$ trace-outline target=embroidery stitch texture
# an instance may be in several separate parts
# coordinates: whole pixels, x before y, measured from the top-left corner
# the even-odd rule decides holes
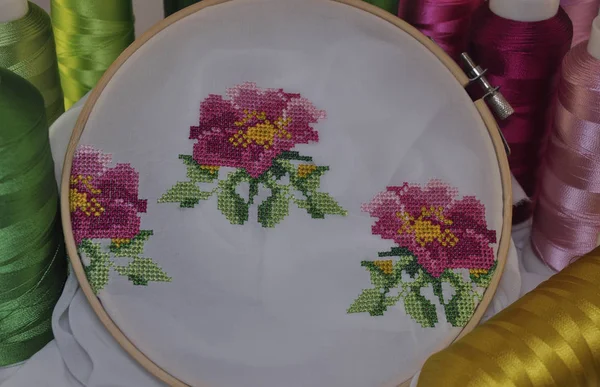
[[[289,205],[290,201],[300,208],[305,209],[314,219],[321,219],[328,215],[348,215],[346,211],[327,193],[319,191],[321,178],[330,167],[314,165],[312,158],[291,150],[298,144],[306,144],[319,141],[318,132],[311,126],[325,117],[325,112],[317,109],[311,102],[297,94],[287,93],[280,89],[260,89],[253,83],[245,83],[227,90],[228,100],[219,95],[211,95],[201,103],[199,125],[190,127],[190,139],[195,140],[193,155],[178,155],[186,166],[188,181],[178,182],[159,199],[158,203],[179,203],[181,208],[192,208],[202,200],[206,200],[216,194],[218,208],[231,224],[243,224],[248,221],[250,208],[253,204],[261,186],[270,191],[270,196],[258,205],[258,221],[264,228],[274,227],[289,215]],[[244,181],[249,187],[248,198],[243,198],[236,190]],[[221,179],[219,174],[221,167],[236,168]],[[212,190],[205,191],[200,188],[199,183],[216,183]],[[290,184],[281,182],[286,175]]]
[[[488,229],[485,218],[485,206],[473,196],[467,196],[455,201],[458,191],[439,180],[431,180],[424,188],[406,183],[399,187],[389,187],[362,206],[362,210],[378,219],[372,227],[373,234],[393,241],[398,245],[387,252],[379,252],[379,258],[398,258],[363,262],[360,264],[369,271],[373,289],[364,289],[347,311],[351,313],[367,312],[372,316],[381,316],[389,308],[403,298],[405,311],[423,327],[433,327],[438,321],[436,306],[421,294],[421,289],[430,286],[444,309],[447,321],[453,326],[462,327],[468,322],[482,296],[475,288],[486,289],[497,265],[491,244],[496,243],[496,232]],[[449,300],[444,299],[442,283],[448,283],[455,291]],[[410,282],[402,279],[403,272],[411,278]],[[398,289],[398,295],[390,296],[391,289]]]
[[[151,230],[140,230],[141,221],[137,213],[146,213],[147,200],[138,199],[139,174],[128,164],[118,164],[112,168],[108,166],[111,162],[111,155],[103,153],[89,146],[80,146],[77,151],[73,160],[69,195],[71,216],[74,236],[78,250],[90,259],[90,264],[85,267],[88,279],[95,293],[104,288],[108,282],[111,268],[120,275],[125,276],[135,285],[146,285],[150,282],[170,282],[171,278],[150,258],[142,258],[145,243],[153,233]],[[101,245],[101,240],[110,240],[111,244],[106,248]],[[117,258],[130,258],[118,263],[110,256]]]

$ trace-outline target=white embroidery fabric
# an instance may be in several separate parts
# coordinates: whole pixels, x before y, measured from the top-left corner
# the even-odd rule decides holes
[[[128,163],[140,173],[140,198],[148,199],[148,212],[141,215],[142,228],[155,231],[144,251],[173,278],[173,282],[136,286],[114,274],[99,296],[106,310],[135,345],[165,370],[193,386],[203,382],[218,386],[374,386],[408,379],[431,353],[443,346],[461,330],[446,323],[442,308],[437,304],[439,322],[435,328],[422,328],[404,312],[401,301],[382,316],[372,317],[367,313],[348,315],[345,311],[363,289],[370,287],[369,274],[360,264],[395,245],[370,232],[375,220],[359,208],[387,186],[408,182],[422,184],[436,177],[458,188],[461,195],[475,195],[485,206],[489,229],[501,230],[502,199],[499,173],[494,151],[478,113],[444,66],[414,39],[376,17],[341,4],[320,0],[242,0],[213,7],[191,16],[161,32],[137,52],[119,70],[95,106],[80,142],[111,154],[115,163]],[[329,116],[313,126],[319,132],[320,142],[294,148],[314,158],[317,164],[330,167],[321,184],[350,214],[313,220],[304,210],[291,209],[289,216],[273,229],[262,229],[252,214],[246,226],[231,225],[218,210],[214,197],[192,209],[181,209],[175,204],[157,204],[157,199],[177,182],[185,180],[185,171],[178,154],[191,154],[194,142],[188,138],[190,126],[197,125],[199,105],[210,93],[224,95],[226,89],[246,81],[303,95]],[[87,305],[80,291],[71,302],[72,315],[85,316]],[[108,350],[84,335],[77,342],[87,353]],[[90,323],[79,318],[69,322],[74,335]],[[79,381],[89,380],[90,369],[71,370]],[[453,290],[444,289],[448,300]],[[72,351],[68,356],[81,357]]]

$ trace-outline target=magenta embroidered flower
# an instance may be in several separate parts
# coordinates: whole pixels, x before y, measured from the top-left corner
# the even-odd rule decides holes
[[[140,220],[138,213],[146,212],[147,200],[139,200],[138,194],[139,175],[129,164],[118,164],[110,169],[107,165],[111,162],[111,156],[87,146],[83,146],[78,149],[73,161],[70,183],[70,205],[71,217],[75,239],[78,245],[83,239],[111,239],[119,241],[125,241],[135,237],[140,231]]]
[[[371,202],[363,205],[361,209],[378,219],[372,228],[373,233],[395,241],[399,246],[407,249],[414,254],[418,262],[428,273],[437,278],[447,269],[489,270],[494,264],[494,252],[490,244],[496,243],[496,233],[488,229],[485,218],[485,207],[475,197],[467,196],[460,200],[454,200],[458,193],[456,189],[438,180],[432,180],[424,188],[406,183],[400,187],[391,187],[375,196]]]
[[[256,178],[270,168],[274,159],[283,152],[291,150],[296,144],[305,144],[318,141],[318,134],[311,125],[326,117],[325,112],[317,109],[310,101],[297,94],[287,93],[280,89],[259,89],[255,83],[248,82],[227,90],[228,101],[217,95],[211,95],[201,103],[199,125],[190,127],[190,139],[196,139],[197,143],[194,146],[193,158],[199,165],[243,168],[251,177]]]

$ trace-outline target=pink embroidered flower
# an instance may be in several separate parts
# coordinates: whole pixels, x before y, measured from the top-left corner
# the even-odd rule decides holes
[[[424,188],[406,183],[400,187],[391,187],[375,196],[371,202],[363,205],[361,209],[378,219],[372,228],[372,233],[394,241],[401,247],[406,248],[414,254],[418,262],[428,273],[437,278],[447,269],[456,269],[489,270],[493,265],[495,260],[493,248],[489,245],[496,242],[496,235],[494,231],[487,228],[485,217],[485,209],[482,203],[472,196],[466,196],[460,200],[456,200],[457,190],[438,180],[431,180]]]
[[[281,89],[258,89],[255,83],[248,82],[227,90],[228,101],[217,95],[211,95],[201,103],[199,125],[190,127],[190,139],[198,139],[194,147],[193,157],[199,164],[209,166],[222,166],[246,169],[249,175],[256,178],[271,167],[273,159],[285,151],[291,150],[295,145],[318,141],[318,133],[310,126],[325,117],[325,112],[317,109],[311,102],[297,94],[286,93]]]
[[[75,240],[78,245],[83,239],[102,239],[127,240],[136,236],[140,230],[140,219],[137,214],[146,212],[147,200],[139,200],[138,194],[139,175],[129,164],[118,164],[110,169],[108,165],[111,161],[111,156],[96,150],[88,146],[82,146],[78,150],[73,160],[69,194],[71,216]]]

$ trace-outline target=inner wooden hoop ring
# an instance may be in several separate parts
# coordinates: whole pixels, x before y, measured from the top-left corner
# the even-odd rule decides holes
[[[72,230],[69,203],[70,176],[73,158],[82,133],[92,110],[101,93],[117,71],[126,61],[133,54],[149,40],[164,29],[177,21],[206,8],[234,0],[206,0],[183,9],[158,23],[145,33],[126,49],[108,69],[90,94],[78,118],[67,149],[62,175],[61,190],[61,213],[67,251],[76,277],[91,307],[107,330],[126,352],[151,374],[170,386],[186,387],[189,386],[168,373],[142,353],[125,335],[109,316],[90,286],[77,250]],[[453,339],[449,339],[440,345],[440,350],[467,334],[478,324],[491,301],[496,291],[504,270],[509,248],[512,214],[512,193],[510,171],[507,157],[496,121],[484,101],[479,100],[474,103],[486,126],[494,147],[500,170],[503,195],[503,221],[497,255],[498,267],[482,299],[468,324]],[[328,0],[345,4],[377,16],[406,32],[432,52],[449,70],[463,87],[470,82],[461,69],[439,46],[406,22],[379,8],[361,0]],[[391,384],[393,386],[409,386],[410,380]],[[196,387],[209,387],[203,384]]]

